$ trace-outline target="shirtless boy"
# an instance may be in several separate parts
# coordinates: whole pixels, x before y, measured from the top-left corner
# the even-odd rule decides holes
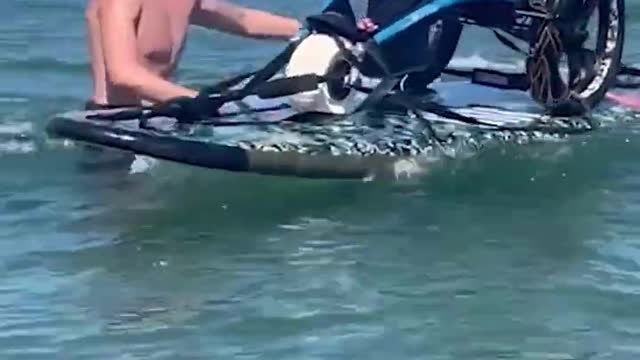
[[[110,107],[139,105],[144,102],[155,103],[181,97],[196,97],[197,91],[172,82],[172,77],[182,54],[189,24],[218,30],[250,38],[287,40],[295,35],[301,26],[297,20],[263,11],[237,6],[222,0],[89,0],[86,13],[93,82],[93,94],[87,107],[91,109]]]

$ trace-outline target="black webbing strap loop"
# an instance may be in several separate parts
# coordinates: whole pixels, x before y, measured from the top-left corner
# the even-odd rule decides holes
[[[448,107],[432,101],[419,101],[408,95],[400,94],[391,95],[388,99],[389,101],[405,108],[412,112],[427,124],[429,132],[438,140],[441,141],[436,134],[430,120],[425,118],[420,112],[427,112],[446,119],[454,120],[471,125],[487,127],[494,131],[522,131],[529,132],[536,131],[544,133],[561,135],[585,133],[591,131],[595,126],[591,120],[587,119],[589,126],[588,128],[565,128],[544,126],[536,124],[521,126],[507,126],[494,124],[481,121],[473,117],[460,114],[452,110]]]
[[[392,74],[379,46],[373,39],[372,39],[363,44],[365,55],[369,57],[383,74],[383,76],[380,81],[369,93],[365,100],[360,104],[356,110],[358,112],[368,107],[372,107],[386,97],[393,88],[401,79],[400,74]],[[364,63],[365,57],[363,61],[359,63],[359,67],[364,71]]]
[[[275,75],[283,66],[287,64],[293,53],[301,41],[301,39],[298,39],[289,43],[286,48],[265,66],[261,70],[257,71],[248,83],[241,89],[241,93],[247,94],[244,97],[254,91],[256,87],[267,81]]]
[[[214,95],[209,97],[209,99],[216,100],[221,103],[226,103],[241,100],[248,96],[254,95],[260,98],[265,99],[282,97],[317,89],[320,83],[326,81],[326,78],[312,73],[284,78],[278,78],[255,85],[251,91],[244,88],[237,90],[231,90],[223,95]]]
[[[495,128],[499,128],[500,126],[493,124],[483,122],[475,118],[463,115],[451,110],[449,107],[430,101],[420,101],[415,99],[410,96],[401,93],[390,96],[389,99],[391,102],[404,107],[411,111],[418,112],[420,111],[432,113],[438,116],[454,120],[473,125],[485,126]]]
[[[625,75],[634,76],[640,77],[640,69],[632,67],[622,64],[620,68],[619,74],[621,75]]]
[[[253,91],[250,92],[243,88],[238,90],[229,90],[224,94],[210,95],[203,101],[207,101],[207,108],[215,108],[215,104],[221,104],[241,100],[246,97],[252,95],[265,99],[282,97],[317,89],[320,83],[327,81],[328,77],[323,77],[313,74],[302,75],[284,78],[278,78],[258,84],[253,87]],[[138,109],[134,110],[126,110],[109,114],[97,114],[86,116],[90,119],[118,121],[137,119],[143,117],[146,119],[162,116],[179,118],[181,114],[175,114],[181,110],[177,109],[167,104],[167,106],[156,106],[149,110],[150,114],[144,114],[144,112]],[[196,122],[186,119],[181,122]]]
[[[200,93],[210,95],[210,94],[219,93],[228,90],[228,89],[237,85],[244,80],[256,74],[256,71],[252,71],[250,72],[242,73],[227,79],[224,79],[212,85],[205,87],[200,90]]]
[[[508,73],[497,70],[485,69],[481,69],[465,70],[453,68],[446,68],[443,73],[459,77],[462,77],[470,79],[472,83],[491,87],[503,89],[519,90],[526,91],[529,87],[529,81],[527,75],[523,73]]]
[[[625,78],[617,77],[614,87],[618,88],[629,89],[640,89],[640,69],[622,64],[619,70],[618,76],[619,74]]]

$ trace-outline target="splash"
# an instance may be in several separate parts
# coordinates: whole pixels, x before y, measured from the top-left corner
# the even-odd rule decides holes
[[[0,123],[0,155],[17,154],[27,154],[36,151],[37,147],[33,134],[34,132],[32,123],[24,122],[19,123]]]

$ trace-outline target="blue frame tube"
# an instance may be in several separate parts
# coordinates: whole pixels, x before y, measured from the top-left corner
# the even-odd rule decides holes
[[[373,38],[377,43],[383,43],[413,25],[424,19],[435,15],[442,10],[449,8],[453,6],[474,1],[487,1],[485,0],[434,0],[434,1],[424,5],[413,11],[376,34]]]

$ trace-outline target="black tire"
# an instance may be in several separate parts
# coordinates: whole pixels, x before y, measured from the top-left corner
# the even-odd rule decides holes
[[[415,31],[414,35],[419,37],[413,44],[419,44],[426,39],[425,46],[413,50],[418,52],[413,57],[423,60],[427,59],[426,67],[419,71],[410,73],[403,79],[399,85],[402,90],[413,93],[423,93],[428,91],[428,86],[439,77],[448,65],[456,50],[462,32],[463,26],[455,16],[445,16],[433,23],[423,27]]]
[[[580,26],[581,19],[576,20],[576,6],[584,6],[585,0],[558,0],[555,9],[551,10],[559,16],[558,20],[543,23],[533,41],[531,55],[527,62],[527,71],[531,85],[530,92],[533,99],[544,107],[552,116],[574,116],[586,114],[600,103],[609,89],[615,85],[617,75],[621,66],[624,43],[625,27],[625,0],[595,0],[594,6],[598,11],[598,25],[595,52],[583,52],[582,60],[592,56],[594,60],[588,60],[591,65],[582,68],[577,64],[581,61],[569,61],[569,73],[585,69],[588,75],[580,77],[574,82],[562,78],[559,67],[560,58],[567,55],[566,50],[573,46],[571,34],[576,34],[576,26]],[[575,19],[572,22],[561,19]]]

